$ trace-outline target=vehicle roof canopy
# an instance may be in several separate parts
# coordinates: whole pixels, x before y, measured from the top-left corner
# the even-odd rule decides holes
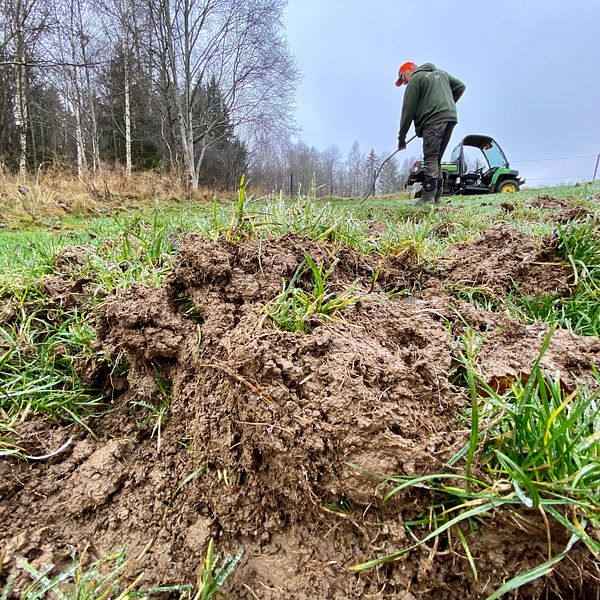
[[[462,143],[463,145],[476,147],[482,149],[485,145],[493,142],[497,144],[494,139],[489,136],[478,134],[471,134],[463,138]]]
[[[475,134],[465,136],[461,142],[462,146],[475,147],[482,151],[487,161],[490,168],[500,167],[507,168],[510,166],[507,159],[499,145],[494,139],[487,135]]]

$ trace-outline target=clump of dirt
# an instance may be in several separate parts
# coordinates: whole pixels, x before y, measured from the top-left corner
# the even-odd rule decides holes
[[[550,325],[540,322],[526,324],[501,312],[492,312],[480,309],[467,302],[446,301],[445,306],[439,309],[449,321],[454,322],[457,333],[465,323],[475,331],[479,337],[477,357],[477,364],[480,374],[490,385],[495,381],[505,381],[509,383],[518,378],[528,377],[531,368],[538,357],[543,344],[550,332]],[[597,386],[596,382],[590,371],[592,365],[600,369],[600,340],[592,336],[580,336],[563,329],[556,329],[552,335],[547,349],[543,355],[540,364],[543,369],[559,379],[563,387],[571,391],[580,386]],[[439,299],[440,306],[444,304],[444,300]]]
[[[539,196],[531,202],[530,207],[535,208],[549,210],[559,210],[559,215],[554,219],[559,223],[567,223],[571,221],[584,219],[592,216],[592,213],[583,207],[573,207],[568,201],[546,195]]]
[[[49,275],[44,278],[42,283],[45,294],[52,302],[63,308],[71,308],[80,307],[89,301],[93,293],[91,284],[94,283],[92,279],[84,278],[73,281],[61,275]]]
[[[376,235],[381,235],[385,233],[386,229],[386,224],[381,221],[377,220],[370,220],[368,223],[368,229],[371,234]]]
[[[562,211],[558,218],[555,221],[559,223],[564,224],[574,221],[579,221],[594,217],[593,213],[583,207],[573,207]]]
[[[16,310],[14,302],[12,299],[4,299],[0,298],[0,324],[6,323],[11,321],[15,315]]]
[[[564,200],[559,199],[548,195],[539,196],[531,202],[531,208],[538,208],[548,210],[555,209],[559,209],[561,210],[570,208],[570,204]]]
[[[81,246],[67,246],[57,255],[55,262],[55,272],[58,274],[69,275],[79,271],[86,263],[90,253],[93,250],[91,246],[87,245],[83,245]]]
[[[292,519],[309,494],[365,501],[373,496],[372,480],[340,466],[351,460],[376,473],[419,473],[442,463],[456,436],[447,437],[446,414],[460,406],[460,397],[443,378],[451,363],[451,338],[442,324],[413,304],[389,303],[383,306],[381,297],[366,297],[345,316],[349,323],[318,323],[310,335],[281,332],[268,325],[263,307],[281,291],[282,282],[290,279],[308,252],[317,262],[333,260],[325,247],[292,237],[260,245],[213,244],[198,236],[186,237],[165,290],[139,287],[108,302],[98,332],[106,347],[124,352],[138,382],[148,380],[156,368],[173,383],[173,413],[189,423],[186,435],[202,444],[194,449],[206,456],[208,461],[237,474],[239,495],[234,492],[216,500],[220,506],[243,504],[263,507],[257,514],[246,516],[242,531],[246,534],[261,524],[265,507],[276,513],[287,503],[286,520]],[[349,251],[344,251],[330,285],[341,290],[352,284],[367,288],[373,268]],[[192,309],[194,319],[183,316]]]
[[[460,244],[452,248],[444,260],[445,267],[443,278],[444,282],[455,285],[484,288],[500,298],[514,290],[526,296],[550,293],[568,294],[572,271],[568,264],[556,256],[554,247],[539,248],[533,238],[515,230],[511,229],[501,223],[484,232],[480,240],[474,243]]]
[[[80,276],[92,249],[90,246],[66,246],[57,256],[55,262],[55,268],[53,273],[44,277],[42,283],[44,291],[49,300],[59,306],[66,309],[82,307],[89,303],[94,293],[93,279]]]
[[[525,371],[538,357],[541,345],[548,334],[548,325],[538,322],[527,326],[512,319],[510,328],[499,327],[485,336],[478,358],[478,363],[483,373],[490,375],[499,373],[514,374]],[[552,335],[550,344],[541,361],[542,368],[559,379],[564,385],[572,390],[576,388],[594,382],[590,377],[590,366],[600,367],[600,339],[593,337],[578,336],[566,330],[557,329]]]
[[[436,226],[434,230],[436,236],[443,237],[447,237],[451,235],[455,231],[456,227],[455,223],[449,222],[443,222]]]
[[[102,352],[126,360],[130,367],[127,385],[115,390],[113,411],[96,424],[97,441],[78,429],[65,451],[30,466],[15,461],[0,463],[1,497],[0,546],[4,548],[5,573],[14,570],[15,556],[23,556],[37,566],[51,562],[62,568],[75,548],[87,547],[92,559],[128,542],[133,571],[146,573],[142,581],[154,584],[193,580],[210,536],[216,538],[221,549],[234,552],[241,544],[247,552],[228,590],[235,598],[382,597],[410,599],[483,597],[515,573],[538,564],[549,548],[542,516],[524,514],[520,528],[506,525],[496,516],[469,541],[480,575],[476,581],[460,548],[424,547],[398,562],[358,575],[347,570],[353,563],[390,553],[411,543],[403,522],[421,516],[428,499],[425,491],[402,492],[386,503],[381,499],[389,487],[379,485],[384,475],[422,475],[439,471],[464,444],[469,435],[460,422],[468,398],[465,390],[450,383],[457,348],[445,320],[446,305],[429,299],[391,301],[384,291],[412,287],[420,273],[411,253],[384,259],[366,257],[294,236],[260,242],[212,242],[191,234],[184,236],[165,288],[137,286],[108,298],[99,317],[98,334]],[[284,332],[273,327],[266,308],[296,272],[307,252],[318,263],[339,260],[328,282],[334,294],[353,286],[362,299],[333,321],[314,318],[307,333]],[[491,340],[483,355],[491,365],[501,360],[505,345],[510,353],[524,352],[525,331],[516,329],[511,345],[500,336]],[[131,407],[137,403],[157,410],[168,405],[168,417],[161,421],[137,422]],[[545,579],[521,590],[521,598],[536,598],[548,585]],[[553,554],[564,549],[564,535],[552,533]],[[567,362],[570,368],[583,359],[574,348]],[[303,273],[298,285],[311,289],[310,275]],[[590,345],[584,360],[597,358],[599,349]],[[563,589],[582,589],[578,581],[568,581]],[[590,559],[578,548],[580,565]]]

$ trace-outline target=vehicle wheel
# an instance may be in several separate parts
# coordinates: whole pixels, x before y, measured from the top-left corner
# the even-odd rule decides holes
[[[498,186],[497,190],[501,193],[511,193],[518,192],[520,188],[518,182],[514,180],[503,180]]]

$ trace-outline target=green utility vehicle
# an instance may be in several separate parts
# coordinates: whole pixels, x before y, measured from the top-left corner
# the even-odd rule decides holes
[[[453,150],[450,161],[441,163],[444,186],[443,195],[502,193],[518,192],[525,180],[519,177],[519,172],[511,168],[502,150],[496,141],[489,136],[473,134],[465,137]],[[465,147],[473,147],[479,149],[485,160],[484,166],[470,169],[465,156]],[[424,182],[424,164],[421,160],[413,164],[405,187]],[[416,198],[421,195],[421,189],[415,193]]]

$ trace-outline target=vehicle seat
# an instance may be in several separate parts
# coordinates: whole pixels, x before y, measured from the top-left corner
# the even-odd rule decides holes
[[[479,180],[480,176],[478,173],[470,172],[469,173],[465,173],[462,178],[464,183],[468,185],[476,183]]]

